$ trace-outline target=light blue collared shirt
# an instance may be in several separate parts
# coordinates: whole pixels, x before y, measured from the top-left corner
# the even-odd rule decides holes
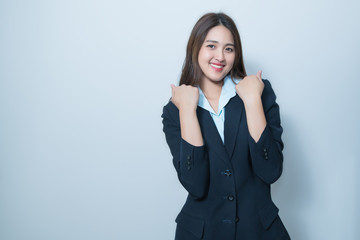
[[[229,75],[225,77],[223,86],[222,87],[221,94],[219,99],[217,115],[206,98],[200,87],[198,87],[199,91],[199,97],[198,106],[201,107],[209,112],[216,126],[220,136],[224,144],[224,133],[225,111],[225,107],[229,100],[237,94],[236,91],[234,82],[232,81],[230,76]],[[241,79],[234,79],[234,80],[237,84],[240,80]]]

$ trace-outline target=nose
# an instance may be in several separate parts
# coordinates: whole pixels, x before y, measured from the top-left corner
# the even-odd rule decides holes
[[[219,61],[220,62],[224,61],[224,51],[223,53],[222,49],[219,48],[216,54],[215,59]]]

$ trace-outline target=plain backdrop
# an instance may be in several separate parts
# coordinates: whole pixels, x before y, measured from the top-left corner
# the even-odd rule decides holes
[[[263,70],[263,77],[271,82],[279,103],[283,129],[284,153],[284,170],[280,179],[272,185],[272,197],[293,240],[360,240],[359,142],[359,59],[360,55],[359,0],[336,1],[314,0],[296,1],[281,0],[193,1],[93,1],[32,1],[0,0],[0,240],[99,240],[132,239],[170,240],[174,238],[175,218],[185,201],[187,194],[178,181],[162,128],[161,118],[162,108],[171,96],[170,83],[178,84],[187,41],[191,30],[198,18],[208,11],[223,11],[236,21],[242,41],[247,74],[256,74],[257,70]]]

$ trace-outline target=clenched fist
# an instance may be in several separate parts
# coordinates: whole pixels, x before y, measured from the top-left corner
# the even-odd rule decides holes
[[[245,101],[260,97],[260,99],[264,88],[264,84],[262,80],[261,75],[262,71],[260,70],[259,70],[256,75],[250,75],[239,81],[239,83],[235,86],[237,94],[238,94],[241,99],[245,102]]]
[[[172,98],[171,100],[176,106],[179,110],[188,109],[194,109],[196,110],[199,98],[199,91],[197,87],[192,87],[194,86],[182,84],[181,86],[176,86],[173,84],[171,84],[172,92]]]

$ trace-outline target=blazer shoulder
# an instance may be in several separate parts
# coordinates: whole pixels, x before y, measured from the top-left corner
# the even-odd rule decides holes
[[[262,95],[262,100],[264,107],[264,109],[267,109],[273,105],[273,104],[276,100],[276,95],[272,87],[271,82],[267,79],[262,79],[262,80],[264,83],[264,87]]]
[[[163,106],[163,111],[161,117],[164,118],[169,118],[173,121],[179,124],[180,124],[179,117],[179,111],[177,107],[175,105],[171,100],[171,98],[170,98],[167,104]]]

